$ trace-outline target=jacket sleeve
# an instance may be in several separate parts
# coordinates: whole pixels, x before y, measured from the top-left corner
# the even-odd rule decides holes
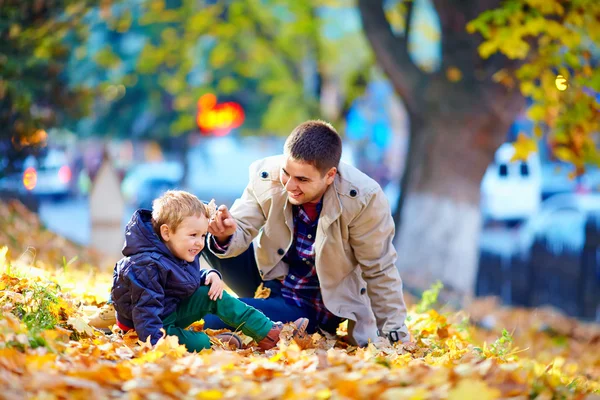
[[[146,341],[149,336],[150,340],[153,345],[164,335],[159,331],[163,326],[160,316],[164,307],[164,285],[159,266],[152,262],[150,263],[133,265],[128,274],[128,278],[131,283],[131,298],[133,307],[132,314],[133,325],[141,341]]]
[[[206,285],[206,280],[208,276],[210,273],[214,273],[218,275],[221,280],[222,278],[222,276],[220,272],[214,269],[202,269],[200,270],[201,276],[201,285]]]
[[[405,324],[406,310],[402,289],[402,282],[396,264],[397,254],[392,242],[394,236],[395,228],[387,199],[381,189],[377,188],[372,193],[367,203],[349,226],[349,241],[355,256],[361,267],[363,279],[367,282],[367,291],[379,331],[385,334],[395,331],[399,331],[400,340],[404,339],[408,334]]]
[[[208,243],[211,252],[220,258],[228,258],[237,256],[247,250],[251,243],[265,223],[266,219],[259,202],[254,191],[254,181],[258,173],[256,163],[250,165],[249,182],[241,197],[235,201],[230,211],[237,224],[237,229],[226,246],[221,246],[221,249],[216,248],[213,238],[209,237]]]

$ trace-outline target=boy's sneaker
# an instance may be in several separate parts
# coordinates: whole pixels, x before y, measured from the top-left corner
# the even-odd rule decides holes
[[[243,347],[243,343],[241,338],[237,335],[233,333],[225,332],[214,336],[217,338],[223,343],[227,345],[231,349],[239,349]]]
[[[112,326],[116,324],[116,312],[113,303],[107,303],[99,309],[96,313],[89,317],[88,324],[92,327],[105,331],[109,331]]]
[[[262,351],[271,349],[276,346],[280,339],[280,334],[284,325],[280,322],[278,322],[273,325],[272,329],[268,332],[267,336],[258,342],[258,346]],[[310,321],[306,318],[300,318],[294,321],[295,329],[293,333],[293,338],[298,338],[303,337]]]

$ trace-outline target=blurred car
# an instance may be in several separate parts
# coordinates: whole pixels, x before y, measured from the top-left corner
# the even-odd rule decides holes
[[[505,143],[496,152],[493,163],[489,165],[484,175],[481,186],[481,208],[484,221],[493,221],[514,222],[521,221],[533,215],[538,211],[542,198],[541,194],[542,188],[541,162],[537,152],[531,153],[526,161],[512,161],[515,150],[511,143]]]
[[[22,170],[8,175],[0,180],[0,190],[10,191],[22,195],[31,194],[38,197],[50,198],[57,200],[66,198],[75,191],[76,186],[71,163],[65,152],[59,149],[50,149],[42,156],[36,156],[30,155],[26,157],[22,165]]]
[[[543,236],[551,243],[560,243],[561,247],[565,245],[575,249],[581,249],[585,241],[585,226],[588,215],[595,213],[600,213],[600,194],[594,193],[565,193],[552,196],[542,203],[538,212],[525,220],[518,231],[518,246],[522,252],[530,248],[537,237]]]
[[[164,161],[138,164],[128,170],[121,184],[122,192],[127,203],[137,208],[146,208],[151,209],[153,200],[161,195],[167,190],[180,188],[184,173],[184,169],[181,163],[173,161]]]

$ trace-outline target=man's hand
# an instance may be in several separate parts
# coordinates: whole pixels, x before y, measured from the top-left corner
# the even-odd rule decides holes
[[[210,273],[206,276],[205,283],[207,285],[211,285],[208,294],[209,298],[212,300],[222,299],[222,295],[224,288],[224,283],[217,273]]]
[[[235,232],[237,228],[237,224],[235,220],[231,215],[225,205],[221,205],[213,217],[209,222],[208,232],[212,234],[216,239],[219,244],[225,244],[229,239]]]

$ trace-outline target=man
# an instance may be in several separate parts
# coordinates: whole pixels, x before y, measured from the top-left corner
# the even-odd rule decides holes
[[[250,168],[250,180],[241,198],[235,201],[230,211],[223,204],[209,223],[208,251],[205,256],[213,268],[218,269],[226,283],[248,304],[259,309],[273,320],[291,321],[301,317],[310,318],[309,331],[318,330],[326,334],[334,334],[340,321],[347,318],[350,343],[361,345],[387,338],[391,341],[409,341],[409,336],[405,324],[406,310],[402,292],[402,283],[395,263],[397,255],[392,242],[395,230],[388,202],[380,186],[373,180],[352,166],[340,162],[342,147],[340,136],[330,124],[320,121],[308,121],[296,127],[286,141],[283,155],[265,158],[252,164]],[[252,299],[254,291],[263,280],[271,292],[268,299]],[[215,328],[223,327],[222,321],[208,317],[206,327]]]

